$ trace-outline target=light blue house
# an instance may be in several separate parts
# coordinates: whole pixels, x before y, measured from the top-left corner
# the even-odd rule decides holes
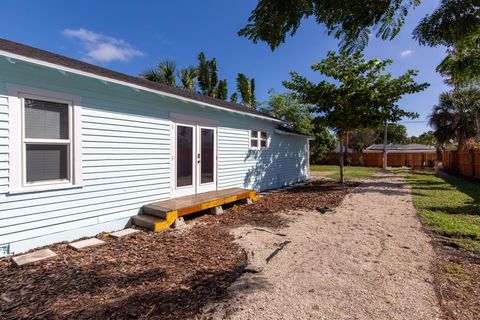
[[[154,201],[235,187],[263,190],[274,188],[305,180],[308,175],[308,137],[280,127],[280,120],[242,106],[154,83],[6,40],[0,40],[0,255],[18,253],[39,246],[125,228],[133,216],[138,214],[143,205]]]

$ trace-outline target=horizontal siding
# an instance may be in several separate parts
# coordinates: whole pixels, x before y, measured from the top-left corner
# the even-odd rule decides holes
[[[8,168],[9,164],[8,145],[9,141],[8,136],[8,100],[5,96],[0,96],[0,199],[2,194],[8,193],[8,185],[9,181],[8,176],[9,170]],[[1,205],[0,207],[0,213],[1,211]]]
[[[5,187],[4,193],[0,195],[1,206],[0,221],[0,243],[12,243],[46,235],[108,222],[112,220],[121,219],[137,214],[145,203],[170,198],[170,123],[164,111],[157,111],[156,117],[152,117],[151,106],[138,106],[139,116],[121,112],[127,107],[121,105],[120,101],[107,107],[103,100],[100,104],[105,110],[94,108],[95,102],[93,98],[83,100],[82,119],[82,162],[84,186],[80,188],[20,194],[8,194],[8,152],[0,152],[0,188]],[[8,136],[8,121],[4,126],[0,126],[0,134]],[[0,123],[9,117],[2,107],[0,114]]]
[[[253,188],[259,191],[279,187],[304,180],[307,176],[307,162],[308,155],[306,138],[276,134],[272,125],[269,129],[263,129],[269,131],[269,144],[267,149],[259,150],[249,150],[249,127],[245,127],[243,131],[236,128],[231,128],[225,127],[219,128],[219,146],[218,150],[219,154],[219,171],[218,176],[220,188],[238,187]],[[259,126],[256,127],[252,123],[251,128],[263,128]]]
[[[135,91],[122,86],[103,83],[75,75],[64,76],[53,70],[38,68],[22,63],[11,64],[0,60],[0,144],[0,244],[9,243],[13,251],[30,249],[35,246],[92,235],[100,231],[112,231],[125,226],[130,216],[137,214],[144,204],[170,198],[171,157],[169,112],[182,113],[190,116],[210,119],[218,122],[218,188],[245,187],[260,190],[276,187],[304,179],[306,172],[306,139],[275,134],[273,123],[254,118],[206,108],[149,93]],[[5,90],[6,81],[22,85],[82,96],[82,168],[84,185],[80,188],[13,194],[8,194],[9,159],[8,154],[8,102]],[[249,128],[264,128],[269,131],[270,145],[267,150],[257,151],[249,150]]]

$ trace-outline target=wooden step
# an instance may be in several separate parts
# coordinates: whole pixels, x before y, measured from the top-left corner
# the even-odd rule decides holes
[[[153,204],[147,204],[149,205],[144,205],[142,208],[142,213],[145,214],[155,216],[166,220],[167,212],[172,211],[171,209],[163,207]]]
[[[155,216],[143,214],[135,216],[132,217],[134,226],[135,225],[155,232],[158,232],[164,229],[163,227],[166,222],[166,220]]]
[[[165,219],[155,216],[147,214],[143,214],[137,215],[132,217],[132,223],[137,226],[156,232],[159,232],[170,227],[174,223],[177,218],[177,212],[169,212]]]

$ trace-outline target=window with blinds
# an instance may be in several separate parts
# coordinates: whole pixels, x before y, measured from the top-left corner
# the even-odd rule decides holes
[[[69,162],[71,145],[70,128],[70,109],[68,104],[34,99],[28,98],[24,98],[24,141],[25,169],[25,179],[27,184],[42,182],[57,181],[68,181],[70,178],[70,167]]]

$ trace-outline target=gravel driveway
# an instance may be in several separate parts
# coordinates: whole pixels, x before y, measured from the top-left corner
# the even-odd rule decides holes
[[[264,229],[251,226],[235,229],[236,241],[249,252],[250,270],[237,280],[229,289],[232,296],[230,301],[207,307],[205,314],[206,318],[226,319],[438,319],[440,313],[432,282],[432,277],[429,271],[434,254],[427,235],[423,231],[412,203],[410,191],[401,178],[393,175],[378,175],[372,180],[367,181],[346,197],[341,205],[331,212],[322,213],[318,211],[298,212],[293,215],[293,220],[287,228],[271,233]],[[283,243],[283,248],[266,264],[266,258]]]

